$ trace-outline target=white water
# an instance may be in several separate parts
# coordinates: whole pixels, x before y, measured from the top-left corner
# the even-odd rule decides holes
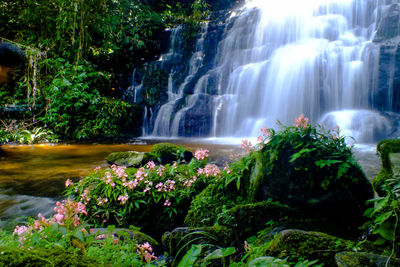
[[[286,0],[277,1],[255,0],[249,2],[221,45],[220,68],[232,68],[227,87],[221,90],[219,98],[221,109],[217,111],[214,127],[216,135],[254,136],[263,125],[273,127],[277,119],[286,124],[291,124],[296,117],[302,113],[311,118],[312,122],[317,122],[325,112],[335,110],[369,108],[368,95],[372,86],[370,79],[370,61],[376,59],[376,52],[370,41],[373,35],[375,6],[372,1],[358,0],[310,0],[306,1]],[[249,28],[247,20],[253,20]]]
[[[314,124],[326,120],[331,113],[329,121],[341,125],[349,135],[357,135],[361,142],[372,142],[377,136],[386,137],[390,131],[390,123],[372,109],[371,97],[377,86],[377,77],[378,47],[372,43],[374,34],[377,11],[384,4],[397,3],[397,0],[278,0],[252,0],[233,14],[227,23],[225,34],[219,45],[213,69],[201,77],[196,84],[194,94],[185,99],[185,106],[175,112],[176,105],[172,102],[162,106],[157,118],[153,133],[157,136],[178,136],[183,123],[185,113],[198,103],[198,96],[205,93],[210,84],[208,80],[211,74],[219,73],[214,86],[219,93],[212,96],[211,110],[212,118],[210,136],[219,137],[255,137],[262,126],[274,127],[277,120],[289,125],[303,112]],[[356,119],[351,122],[345,115],[353,114]],[[359,130],[355,120],[364,122]],[[188,77],[193,76],[198,69],[192,69]],[[346,117],[345,121],[337,120]]]

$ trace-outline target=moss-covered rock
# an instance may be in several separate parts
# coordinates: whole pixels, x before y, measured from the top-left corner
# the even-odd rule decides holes
[[[12,249],[2,247],[0,250],[0,266],[22,266],[26,267],[47,266],[84,267],[99,266],[99,263],[92,260],[94,259],[89,259],[83,255],[72,253],[60,248],[27,250],[17,249],[10,250]]]
[[[391,158],[391,153],[400,153],[400,139],[387,139],[385,140],[381,140],[377,145],[377,151],[380,156],[382,169],[381,169],[377,176],[373,179],[372,183],[374,190],[379,194],[377,195],[383,196],[385,193],[382,187],[387,179],[390,179],[393,175],[393,169],[394,167]]]
[[[193,157],[193,153],[190,151],[184,148],[183,147],[168,143],[158,143],[153,146],[151,152],[160,163],[163,164],[173,163],[175,161],[184,160],[188,163]]]
[[[288,258],[288,261],[294,263],[305,259],[314,260],[318,259],[320,263],[324,263],[324,266],[336,266],[335,261],[335,254],[342,251],[347,250],[348,247],[353,245],[352,242],[322,233],[316,232],[308,232],[300,230],[290,229],[279,232],[272,241],[264,245],[263,249],[259,250],[259,255],[254,255],[255,257],[260,256],[272,256],[280,258]]]
[[[125,152],[114,152],[108,155],[106,158],[107,163],[112,164],[114,164],[118,166],[133,167],[139,167],[144,164],[146,163],[146,159],[148,162],[148,157],[146,154],[148,153],[133,151],[129,151]]]
[[[155,247],[159,246],[159,244],[155,239],[144,233],[139,231],[140,230],[135,229],[115,228],[112,232],[113,235],[120,238],[120,239],[124,239],[127,236],[131,240],[138,244],[143,244],[147,242],[154,248]],[[97,234],[99,235],[108,233],[108,232],[107,228],[93,228],[90,230],[91,234]]]
[[[162,237],[162,244],[166,247],[169,254],[182,257],[185,253],[190,248],[192,244],[211,244],[223,247],[227,247],[232,245],[235,241],[236,237],[233,231],[227,227],[215,225],[210,227],[200,227],[196,228],[186,227],[180,227],[175,229],[170,232],[166,232]],[[179,255],[176,254],[179,252]]]
[[[343,251],[345,252],[338,252],[335,256],[336,263],[338,267],[357,267],[361,266],[366,267],[400,267],[400,259],[392,258],[389,259],[387,256],[382,256],[380,255],[363,252]]]
[[[363,223],[365,219],[363,215],[366,205],[366,200],[373,198],[373,190],[371,185],[365,176],[360,166],[350,159],[346,163],[340,172],[339,167],[335,166],[320,168],[314,162],[320,159],[306,158],[302,159],[297,162],[292,160],[295,153],[294,148],[285,148],[276,155],[271,155],[271,151],[266,149],[255,152],[257,154],[255,166],[251,175],[251,186],[249,194],[254,195],[254,201],[261,201],[269,198],[292,207],[298,209],[309,217],[317,217],[328,219],[336,224],[340,227],[356,229]],[[269,163],[270,157],[275,157],[273,164]],[[339,171],[341,176],[337,179]],[[323,159],[327,162],[331,159]]]
[[[214,225],[220,213],[233,207],[238,204],[242,204],[245,203],[244,200],[245,191],[238,192],[233,188],[224,186],[225,181],[221,179],[207,187],[199,194],[194,198],[191,204],[186,217],[184,221],[185,225],[192,227],[209,226]]]
[[[237,205],[234,207],[219,214],[217,221],[219,225],[224,225],[235,230],[239,239],[242,240],[252,235],[265,228],[266,222],[280,222],[285,221],[289,218],[299,217],[296,211],[285,205],[269,200],[261,202],[249,204]]]

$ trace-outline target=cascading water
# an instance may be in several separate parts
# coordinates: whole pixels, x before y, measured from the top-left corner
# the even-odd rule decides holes
[[[152,135],[165,136],[210,136],[225,137],[229,136],[244,137],[256,136],[262,126],[274,127],[276,119],[285,124],[291,124],[294,118],[303,112],[314,122],[321,122],[341,124],[349,129],[357,127],[352,125],[351,118],[355,117],[358,124],[367,132],[375,121],[383,132],[379,136],[386,136],[391,131],[389,122],[380,123],[383,117],[375,109],[374,94],[378,85],[378,75],[379,47],[372,42],[376,27],[376,18],[380,7],[398,1],[362,0],[251,0],[228,19],[223,39],[219,44],[212,67],[200,75],[198,66],[191,70],[187,79],[198,78],[190,94],[184,94],[187,80],[180,85],[179,93],[159,110]],[[207,29],[203,27],[193,59],[204,57],[207,48],[202,45]],[[371,141],[377,136],[360,133],[362,141]],[[352,116],[345,116],[339,112],[351,110]],[[350,119],[348,122],[336,121]]]

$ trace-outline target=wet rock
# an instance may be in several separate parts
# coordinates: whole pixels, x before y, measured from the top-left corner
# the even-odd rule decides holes
[[[101,235],[110,234],[115,237],[121,239],[122,241],[127,237],[129,237],[129,239],[133,239],[137,244],[143,244],[147,242],[154,248],[159,246],[159,244],[156,240],[144,233],[134,229],[115,228],[110,233],[107,228],[93,228],[89,230],[91,234],[96,234],[101,237]],[[98,238],[101,239],[103,238]]]
[[[367,267],[396,267],[400,266],[400,259],[394,258],[390,258],[386,256],[382,256],[380,255],[363,252],[344,251],[346,252],[340,252],[335,255],[335,260],[338,267],[356,267],[360,266]]]
[[[259,231],[265,228],[266,223],[270,221],[281,221],[288,217],[297,217],[298,215],[296,211],[285,205],[271,201],[264,201],[252,204],[238,205],[222,213],[218,217],[217,222],[218,224],[233,228],[238,235],[239,240],[245,239],[245,238],[255,234]]]
[[[378,42],[386,40],[400,36],[400,23],[399,25],[400,17],[400,4],[390,4],[392,5],[387,5],[380,9],[378,16],[376,29],[376,33],[374,38],[374,42]]]
[[[161,164],[165,164],[172,163],[175,161],[180,161],[184,160],[188,163],[193,157],[193,153],[190,151],[184,148],[183,147],[168,143],[158,143],[153,146],[150,155],[151,155],[155,157]]]
[[[293,229],[290,229],[282,231],[276,235],[272,242],[265,245],[265,255],[273,256],[279,258],[288,258],[288,261],[296,262],[300,259],[314,260],[318,259],[320,263],[324,263],[324,266],[336,266],[335,261],[335,254],[346,249],[350,242],[339,238],[322,233],[316,232],[309,232]]]
[[[142,152],[130,151],[126,151],[128,152],[114,152],[108,155],[106,158],[107,163],[112,164],[114,164],[118,166],[133,167],[137,167],[141,166],[146,158],[146,153]]]
[[[322,171],[306,162],[301,162],[302,166],[310,166],[307,171],[297,170],[296,165],[290,161],[291,152],[287,151],[282,151],[279,156],[278,162],[269,168],[267,162],[269,158],[268,151],[257,154],[254,168],[250,178],[254,187],[252,190],[256,201],[262,201],[270,198],[281,203],[288,205],[302,212],[307,216],[311,218],[323,218],[344,229],[357,231],[358,227],[363,223],[365,219],[363,215],[366,205],[366,201],[373,197],[373,190],[371,185],[358,165],[349,163],[349,167],[345,170],[340,179],[331,179],[329,175],[337,176],[336,170],[332,169],[329,174]],[[320,184],[325,180],[329,180],[329,184],[324,187]]]

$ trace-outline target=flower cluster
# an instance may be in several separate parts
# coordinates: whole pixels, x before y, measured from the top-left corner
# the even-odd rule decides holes
[[[249,140],[245,139],[246,140],[242,140],[241,148],[244,150],[248,153],[253,150],[252,144]]]
[[[148,263],[149,263],[153,260],[157,260],[157,258],[154,254],[153,251],[153,247],[152,249],[151,245],[147,242],[143,244],[137,244],[137,254],[141,256],[142,260],[143,260]]]
[[[207,177],[218,177],[221,172],[218,166],[214,164],[207,164],[203,169],[199,168],[198,171],[198,175],[202,175],[203,174]]]
[[[294,120],[294,126],[298,128],[303,128],[303,129],[309,126],[309,118],[305,117],[304,113],[303,115],[302,113],[299,117]]]
[[[117,200],[121,202],[122,205],[124,205],[127,201],[129,197],[128,198],[128,194],[124,194],[126,195],[122,195],[118,196]]]
[[[170,192],[174,190],[175,190],[175,186],[176,182],[173,180],[168,180],[164,183],[160,182],[155,186],[158,191],[161,192]]]
[[[81,223],[80,215],[82,214],[87,215],[86,208],[81,202],[77,202],[70,199],[68,199],[61,202],[56,202],[56,206],[54,210],[55,213],[52,218],[46,219],[42,214],[38,213],[38,219],[34,221],[26,226],[16,226],[16,227],[13,233],[14,235],[18,235],[21,244],[31,235],[36,231],[40,232],[44,229],[56,223],[59,225],[64,226],[66,229],[71,231],[77,228]],[[84,228],[81,229],[84,230]]]
[[[209,150],[203,149],[199,149],[195,151],[194,157],[198,160],[203,160],[207,158],[208,158],[208,156]]]
[[[197,177],[195,176],[193,176],[192,179],[186,180],[183,185],[186,187],[191,187],[191,186],[195,181],[196,183]]]

